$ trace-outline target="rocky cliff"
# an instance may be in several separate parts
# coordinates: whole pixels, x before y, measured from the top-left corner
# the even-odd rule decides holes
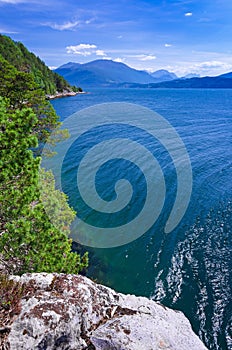
[[[53,349],[80,350],[84,349],[109,350],[151,350],[155,349],[178,350],[202,350],[206,348],[192,330],[190,323],[182,313],[167,308],[146,298],[120,294],[109,288],[95,283],[88,278],[78,275],[34,273],[12,278],[24,285],[18,311],[7,327],[0,329],[5,335],[2,339],[1,349],[21,350],[49,350]]]

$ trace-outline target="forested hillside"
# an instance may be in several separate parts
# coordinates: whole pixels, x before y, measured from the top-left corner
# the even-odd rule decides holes
[[[51,131],[59,126],[58,118],[50,102],[46,100],[45,93],[35,81],[35,71],[29,74],[30,68],[26,66],[27,60],[23,59],[21,49],[14,51],[9,40],[8,51],[8,56],[15,60],[14,66],[0,56],[0,267],[4,272],[20,274],[27,272],[56,272],[77,273],[89,264],[86,253],[82,256],[71,251],[72,242],[69,238],[70,225],[75,215],[74,211],[69,207],[65,194],[55,189],[55,181],[52,173],[40,168],[40,149],[46,141]],[[67,133],[57,130],[56,141],[68,136]],[[52,223],[47,214],[47,210],[52,211],[53,218]],[[20,70],[16,69],[16,64]]]
[[[39,87],[43,89],[46,94],[54,94],[56,91],[61,92],[65,90],[72,91],[76,91],[75,87],[71,87],[69,83],[62,77],[58,74],[49,69],[41,59],[29,51],[23,44],[19,42],[15,42],[7,36],[0,34],[0,55],[5,59],[18,70],[22,72],[29,73],[33,75],[35,83],[37,83]]]

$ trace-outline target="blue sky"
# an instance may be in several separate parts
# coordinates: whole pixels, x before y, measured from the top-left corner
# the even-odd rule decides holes
[[[174,72],[180,76],[190,73],[197,73],[203,75],[217,75],[225,72],[232,71],[232,0],[138,0],[120,0],[114,1],[108,0],[89,0],[85,1],[73,0],[69,1],[63,0],[0,0],[0,32],[9,36],[14,40],[22,42],[51,67],[57,67],[70,61],[82,63],[97,59],[111,59],[125,63],[134,68],[152,71],[163,68]]]

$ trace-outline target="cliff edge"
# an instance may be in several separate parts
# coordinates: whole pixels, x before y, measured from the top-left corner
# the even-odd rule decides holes
[[[189,322],[182,312],[172,310],[144,297],[139,297],[118,293],[109,288],[95,283],[89,279],[80,275],[53,274],[41,273],[33,273],[11,278],[23,284],[23,291],[20,299],[18,312],[5,328],[1,328],[2,338],[1,349],[21,350],[50,350],[54,349],[79,350],[85,349],[94,350],[151,350],[155,349],[178,350],[205,350],[206,348],[193,331]]]

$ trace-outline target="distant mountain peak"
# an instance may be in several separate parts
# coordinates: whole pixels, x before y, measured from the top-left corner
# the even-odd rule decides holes
[[[167,70],[163,69],[160,69],[155,71],[151,74],[158,73],[163,74],[168,73],[169,74],[173,74],[175,73],[171,73]]]
[[[143,84],[156,83],[164,81],[169,81],[178,78],[174,73],[171,73],[166,70],[160,70],[150,74],[148,72],[141,70],[137,70],[133,68],[128,66],[124,63],[111,60],[98,59],[87,63],[82,64],[78,63],[70,62],[60,67],[55,71],[64,77],[72,84],[77,84],[86,88],[93,86],[98,87],[114,86],[126,83],[134,83]]]
[[[75,68],[79,66],[81,66],[81,64],[76,62],[70,62],[66,63],[59,67],[59,68],[63,68],[61,69],[66,68],[64,69],[69,68]]]
[[[178,79],[178,78],[175,73],[169,72],[170,71],[163,69],[161,69],[156,71],[152,73],[151,72],[151,76],[157,79],[157,82],[168,81],[175,80],[173,79]]]
[[[121,62],[117,62],[110,60],[99,59],[90,62],[81,64],[70,62],[61,66],[57,69],[55,71],[64,77],[72,84],[77,84],[87,88],[92,86],[97,87],[114,86],[118,84],[127,83],[138,83],[142,84],[151,83],[155,83],[156,79],[152,77],[149,73],[132,68]]]

